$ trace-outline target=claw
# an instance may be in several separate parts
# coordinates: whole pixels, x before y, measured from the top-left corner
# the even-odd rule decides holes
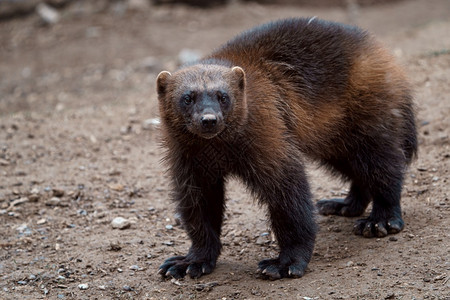
[[[367,238],[378,237],[384,237],[388,235],[388,234],[392,234],[400,232],[403,228],[403,220],[400,218],[393,218],[389,219],[389,221],[381,219],[382,220],[374,220],[370,218],[358,220],[354,226],[353,232],[357,235],[361,235]]]

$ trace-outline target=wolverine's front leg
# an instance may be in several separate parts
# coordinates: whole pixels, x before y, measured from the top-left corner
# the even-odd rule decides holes
[[[181,217],[182,223],[192,242],[192,244],[186,256],[177,256],[169,258],[160,266],[159,273],[165,277],[170,276],[177,278],[181,278],[188,274],[193,278],[197,278],[205,274],[211,273],[215,267],[221,248],[220,237],[224,206],[224,182],[222,178],[216,180],[212,183],[197,177],[189,182],[183,181],[183,185],[175,183],[175,196],[178,203],[177,208]]]
[[[278,258],[261,260],[258,265],[259,270],[264,277],[268,279],[277,279],[285,277],[302,277],[312,256],[316,233],[316,226],[313,215],[313,206],[310,199],[311,198],[308,184],[301,165],[295,166],[291,165],[281,172],[277,172],[279,177],[276,175],[265,181],[263,185],[258,185],[256,188],[260,194],[261,200],[267,204],[268,206],[272,229],[277,239],[280,248],[280,252]]]

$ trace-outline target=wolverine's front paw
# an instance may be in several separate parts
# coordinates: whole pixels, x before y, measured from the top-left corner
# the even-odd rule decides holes
[[[266,259],[259,262],[258,266],[258,270],[262,277],[262,278],[267,279],[274,280],[288,277],[297,278],[302,277],[304,274],[307,266],[306,262],[301,261],[289,263],[282,263],[279,258],[275,259]]]
[[[212,261],[197,259],[191,259],[186,256],[176,256],[167,259],[159,268],[158,273],[165,277],[172,277],[178,279],[183,278],[187,273],[192,278],[198,278],[205,274],[210,274],[215,267],[215,261],[211,260]]]

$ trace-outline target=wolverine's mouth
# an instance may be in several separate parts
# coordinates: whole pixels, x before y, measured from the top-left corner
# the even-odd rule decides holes
[[[207,139],[211,139],[217,136],[221,133],[223,128],[216,128],[218,127],[211,129],[206,129],[202,127],[194,127],[196,126],[188,128],[190,132],[202,138]]]
[[[217,136],[220,132],[217,132],[213,133],[205,133],[197,134],[201,137],[207,139],[211,139]]]

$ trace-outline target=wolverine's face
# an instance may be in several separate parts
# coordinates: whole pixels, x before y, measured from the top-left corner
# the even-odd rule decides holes
[[[245,75],[243,70],[238,67],[231,68],[215,65],[197,65],[178,71],[172,75],[168,72],[161,72],[158,77],[157,82],[158,95],[160,103],[161,115],[169,116],[163,121],[168,122],[177,123],[183,126],[191,132],[203,138],[209,139],[214,137],[221,133],[226,127],[235,108],[241,106],[244,99]]]

